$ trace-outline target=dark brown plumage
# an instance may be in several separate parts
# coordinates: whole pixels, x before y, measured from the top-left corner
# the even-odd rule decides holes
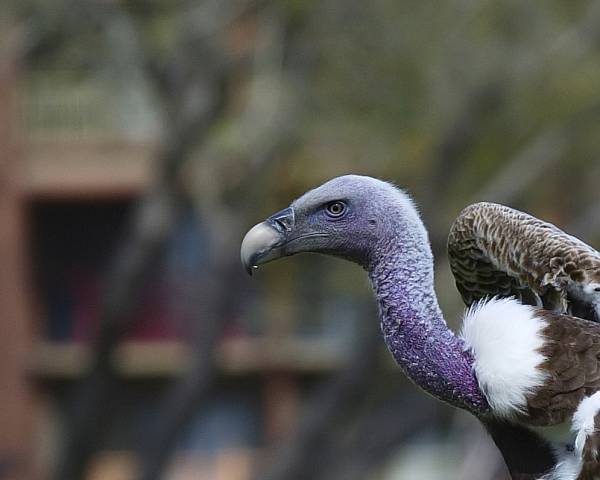
[[[556,462],[552,446],[548,441],[526,427],[491,417],[480,419],[501,452],[513,480],[538,480],[541,472],[551,471]]]
[[[582,399],[600,390],[600,325],[589,321],[570,316],[557,314],[547,311],[540,311],[538,315],[547,321],[547,327],[542,331],[546,340],[541,353],[547,358],[540,368],[546,371],[547,377],[544,385],[528,396],[528,411],[520,418],[523,423],[538,426],[551,426],[570,420]]]

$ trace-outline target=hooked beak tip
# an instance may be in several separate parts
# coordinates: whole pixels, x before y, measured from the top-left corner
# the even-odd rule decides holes
[[[245,268],[248,275],[251,276],[253,275],[254,270],[258,270],[258,266],[254,265],[246,265],[246,267]]]
[[[241,244],[240,253],[241,261],[247,273],[252,276],[254,270],[258,268],[258,265],[265,263],[273,259],[278,258],[279,254],[278,246],[281,246],[285,239],[284,235],[268,222],[263,222],[252,227],[245,236]]]

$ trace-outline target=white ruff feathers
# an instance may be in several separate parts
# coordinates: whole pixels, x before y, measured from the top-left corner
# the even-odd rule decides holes
[[[540,480],[576,480],[581,470],[581,461],[575,452],[565,451],[557,452],[557,463],[554,469],[546,475],[542,476]]]
[[[546,325],[545,321],[537,316],[534,308],[520,303],[513,298],[506,299],[493,299],[476,303],[467,312],[464,319],[461,335],[474,357],[474,368],[479,384],[496,416],[509,418],[526,407],[526,395],[544,383],[545,373],[538,368],[545,358],[539,351],[544,342],[542,331]]]
[[[571,431],[576,434],[575,445],[574,451],[558,452],[558,462],[554,470],[540,480],[576,480],[581,471],[582,465],[582,455],[587,437],[595,432],[595,417],[600,411],[600,391],[582,400],[573,416],[572,420]]]
[[[595,432],[595,418],[600,410],[600,392],[597,392],[592,395],[582,400],[573,416],[571,430],[576,434],[575,447],[575,451],[581,456],[587,436]]]

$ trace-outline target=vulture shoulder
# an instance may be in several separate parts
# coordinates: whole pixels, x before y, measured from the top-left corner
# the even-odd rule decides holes
[[[491,413],[481,418],[502,453],[513,478],[536,478],[526,476],[532,472],[549,472],[544,480],[571,480],[600,479],[600,325],[594,322],[522,304],[512,297],[478,302],[469,311],[464,320],[462,336],[473,357],[473,366],[478,382],[490,405]],[[553,448],[539,435],[544,429],[530,430],[535,427],[547,427],[565,423],[570,424],[576,441],[567,448]],[[554,460],[554,467],[549,471],[545,470]],[[523,457],[523,450],[531,453]]]
[[[473,368],[479,384],[489,403],[494,416],[533,426],[550,426],[560,424],[571,419],[580,403],[586,398],[600,391],[600,325],[594,322],[522,304],[511,298],[480,301],[470,308],[464,319],[461,335],[467,347],[473,354]]]
[[[482,202],[471,205],[463,210],[452,225],[448,240],[448,251],[450,264],[459,291],[467,306],[482,298],[513,296],[523,303],[539,306],[560,313],[566,313],[590,320],[600,321],[600,253],[585,243],[550,224],[527,214],[502,205]]]
[[[526,410],[523,417],[529,424],[546,426],[558,424],[571,419],[582,401],[600,391],[600,324],[578,318],[539,309],[536,314],[542,321],[541,335],[543,344],[539,350],[543,358],[539,367],[544,377],[543,382],[528,394]]]

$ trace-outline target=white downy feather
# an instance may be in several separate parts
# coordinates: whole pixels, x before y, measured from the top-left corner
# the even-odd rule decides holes
[[[576,435],[574,448],[570,451],[565,450],[558,452],[558,463],[551,473],[539,480],[576,480],[581,470],[583,449],[588,436],[595,432],[595,417],[600,411],[600,392],[597,392],[592,395],[582,400],[573,416],[571,427],[571,431]]]
[[[504,418],[511,418],[526,407],[526,396],[536,388],[543,385],[546,375],[539,367],[545,359],[539,350],[545,342],[542,332],[546,325],[545,320],[539,317],[534,307],[523,305],[513,298],[495,299],[475,303],[465,315],[461,335],[474,357],[474,368],[479,384],[487,399],[494,414]]]

